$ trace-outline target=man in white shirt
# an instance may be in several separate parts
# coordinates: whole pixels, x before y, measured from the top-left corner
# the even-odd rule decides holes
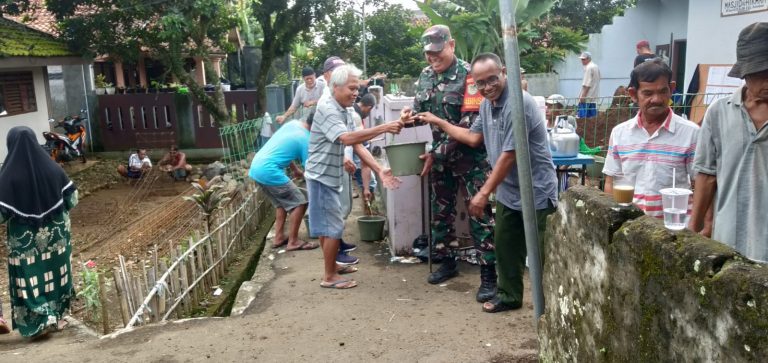
[[[152,164],[147,154],[146,149],[137,149],[136,152],[130,155],[127,167],[123,165],[118,166],[117,170],[120,175],[127,178],[138,179],[151,170]]]
[[[618,125],[612,130],[603,172],[606,176],[605,183],[605,193],[612,193],[615,177],[628,177],[634,180],[634,190],[633,203],[648,215],[658,218],[663,218],[662,202],[659,190],[673,186],[673,174],[675,178],[674,186],[681,188],[691,188],[690,180],[694,177],[693,162],[698,138],[699,128],[696,124],[673,113],[669,106],[670,97],[675,86],[671,69],[659,58],[641,64],[632,71],[629,90],[630,96],[639,107],[639,111],[635,117]]]
[[[578,114],[578,118],[591,118],[597,116],[597,111],[596,100],[599,95],[600,72],[598,67],[592,60],[592,56],[590,52],[583,52],[579,57],[584,67],[584,75],[582,83],[582,87],[579,95]]]

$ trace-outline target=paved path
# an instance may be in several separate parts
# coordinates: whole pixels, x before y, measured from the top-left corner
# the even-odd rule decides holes
[[[266,250],[255,280],[264,280],[266,276],[272,276],[241,317],[202,319],[141,328],[113,339],[96,339],[71,331],[56,334],[46,341],[29,343],[16,336],[0,337],[0,362],[30,361],[101,362],[170,362],[203,361],[217,362],[262,361],[298,362],[369,361],[396,362],[535,362],[537,344],[532,323],[532,307],[528,290],[523,310],[497,314],[484,314],[474,297],[479,280],[479,267],[462,263],[460,276],[451,280],[443,287],[426,284],[427,264],[390,263],[388,250],[384,244],[361,242],[355,254],[361,258],[360,271],[352,275],[360,285],[350,290],[332,290],[319,287],[323,259],[319,250],[281,253]],[[356,224],[348,221],[346,239],[355,240]],[[267,258],[271,252],[275,260]]]

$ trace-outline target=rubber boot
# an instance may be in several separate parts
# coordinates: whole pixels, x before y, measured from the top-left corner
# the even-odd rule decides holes
[[[454,257],[448,257],[444,259],[439,269],[429,275],[428,280],[429,284],[438,284],[443,282],[458,275],[458,268],[457,263]]]
[[[481,284],[477,292],[476,296],[476,300],[481,303],[486,302],[490,300],[496,295],[497,291],[497,275],[495,265],[481,265]]]

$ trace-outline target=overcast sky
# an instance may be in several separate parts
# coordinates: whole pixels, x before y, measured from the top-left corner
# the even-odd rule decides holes
[[[414,0],[386,0],[387,3],[398,4],[402,5],[404,8],[413,10],[418,9],[417,5],[415,4]]]

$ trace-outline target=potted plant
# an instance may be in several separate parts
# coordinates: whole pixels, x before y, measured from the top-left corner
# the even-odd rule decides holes
[[[109,82],[107,82],[103,85],[105,86],[106,94],[110,95],[114,95],[116,90],[113,84]]]
[[[94,80],[95,86],[96,87],[95,91],[97,95],[102,95],[106,93],[106,77],[102,74],[97,74]]]

